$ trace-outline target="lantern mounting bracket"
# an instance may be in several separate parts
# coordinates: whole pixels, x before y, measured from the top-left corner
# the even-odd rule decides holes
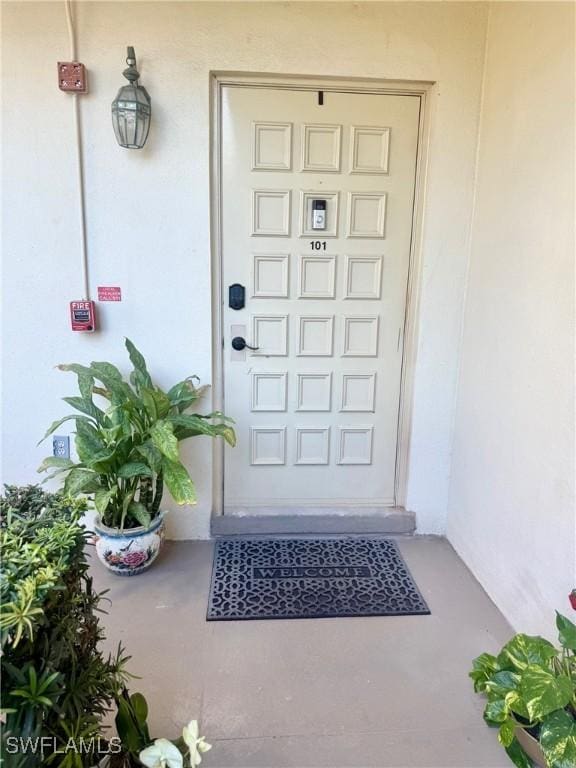
[[[127,55],[126,62],[128,66],[123,72],[123,76],[132,83],[138,81],[140,75],[136,67],[136,58],[134,48],[135,47],[129,46],[127,48]]]

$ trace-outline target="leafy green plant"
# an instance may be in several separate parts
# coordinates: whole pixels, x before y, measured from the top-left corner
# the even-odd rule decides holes
[[[483,717],[489,726],[499,727],[499,739],[513,763],[520,768],[530,768],[533,764],[516,738],[516,728],[523,728],[538,740],[549,768],[574,768],[576,764],[576,626],[568,619],[557,612],[556,624],[559,634],[560,649],[541,637],[516,634],[496,656],[484,652],[474,660],[470,676],[474,683],[474,691],[486,694],[487,702]]]
[[[2,755],[6,768],[30,768],[44,762],[67,768],[80,768],[94,763],[94,754],[64,749],[70,740],[89,739],[102,733],[101,721],[128,677],[125,668],[126,658],[121,647],[115,655],[104,656],[100,646],[104,638],[98,615],[102,610],[103,595],[94,592],[85,549],[88,535],[79,521],[85,509],[85,501],[66,499],[62,494],[48,494],[36,486],[19,487],[7,486],[5,495],[0,498],[0,542],[2,558],[0,588],[0,629],[3,711],[5,722],[2,732]],[[51,746],[47,755],[40,755],[37,741],[44,737]],[[29,750],[22,750],[23,741],[28,743]]]
[[[74,496],[81,493],[93,495],[95,507],[104,525],[119,529],[148,526],[159,513],[164,484],[177,504],[194,504],[197,500],[195,486],[179,455],[179,441],[195,436],[221,437],[231,445],[235,445],[235,435],[231,420],[218,411],[205,415],[185,412],[196,405],[206,388],[195,386],[196,377],[188,377],[165,392],[153,383],[144,358],[131,341],[126,339],[126,345],[133,369],[127,382],[116,367],[106,362],[93,362],[88,366],[73,364],[58,365],[59,370],[74,372],[77,376],[80,396],[62,398],[79,413],[65,416],[52,424],[44,437],[52,434],[64,421],[75,420],[76,431],[75,444],[79,461],[50,456],[44,460],[38,471],[54,470],[50,477],[64,475],[64,493]],[[96,399],[107,407],[101,408]]]
[[[136,764],[140,752],[152,743],[147,722],[148,714],[148,705],[144,696],[138,692],[131,694],[125,687],[120,690],[116,699],[117,713],[115,719],[116,730],[122,745],[123,754],[128,757],[130,763]]]

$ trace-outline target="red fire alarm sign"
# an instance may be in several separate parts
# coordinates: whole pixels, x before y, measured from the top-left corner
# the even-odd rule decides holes
[[[95,306],[93,301],[70,301],[70,310],[71,326],[73,331],[92,332],[95,330]]]
[[[98,286],[97,290],[98,294],[98,301],[102,302],[106,301],[113,302],[121,302],[121,288],[117,286]]]

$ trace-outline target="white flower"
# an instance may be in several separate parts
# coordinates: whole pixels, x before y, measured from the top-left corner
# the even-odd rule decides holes
[[[148,768],[183,768],[183,758],[179,749],[170,741],[163,738],[155,740],[153,744],[140,752],[139,757],[140,761]]]
[[[192,720],[183,728],[182,735],[183,739],[190,751],[190,765],[194,768],[200,764],[202,759],[201,755],[211,749],[211,745],[206,742],[202,736],[199,736],[198,720]]]

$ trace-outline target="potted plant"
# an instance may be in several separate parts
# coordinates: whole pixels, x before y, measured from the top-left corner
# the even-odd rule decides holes
[[[78,380],[79,396],[62,398],[79,413],[68,414],[52,424],[44,437],[50,435],[65,421],[74,420],[76,428],[75,443],[78,461],[51,456],[44,460],[38,471],[55,470],[47,479],[59,475],[64,476],[64,493],[73,496],[84,493],[92,498],[97,514],[95,525],[97,555],[106,567],[119,575],[134,575],[147,569],[158,555],[164,536],[164,516],[160,506],[165,486],[177,504],[196,504],[195,485],[179,456],[179,442],[196,435],[220,436],[233,447],[236,437],[230,421],[220,411],[204,415],[186,412],[197,403],[206,388],[195,386],[196,377],[188,377],[165,392],[153,382],[143,356],[128,338],[126,345],[133,368],[129,380],[125,380],[119,370],[109,362],[93,362],[88,366],[73,364],[58,365],[59,370],[75,372]]]
[[[484,718],[488,725],[499,727],[499,740],[514,764],[520,768],[529,768],[535,764],[544,768],[574,768],[576,764],[576,626],[568,619],[557,612],[556,622],[560,648],[541,637],[516,634],[496,656],[484,652],[474,660],[470,676],[474,682],[474,691],[484,693],[488,699],[484,712]]]

